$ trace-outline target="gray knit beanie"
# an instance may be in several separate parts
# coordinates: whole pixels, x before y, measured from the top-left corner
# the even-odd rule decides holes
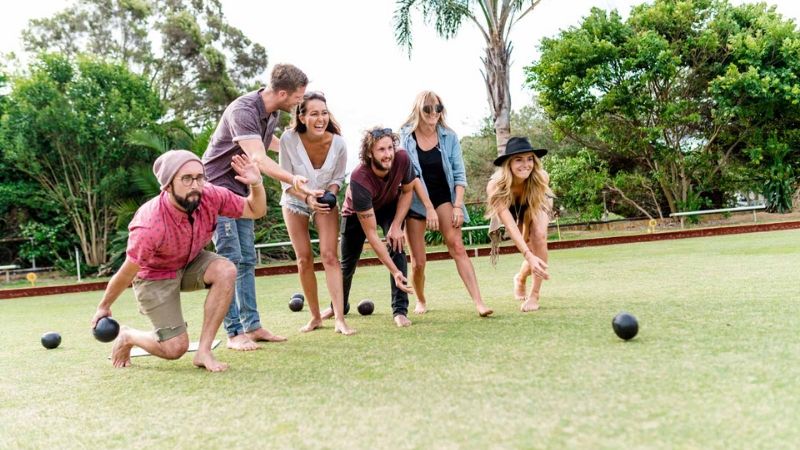
[[[154,163],[153,168],[153,172],[160,184],[162,192],[170,184],[175,175],[185,163],[192,161],[196,161],[202,164],[201,159],[193,153],[187,150],[169,150],[158,157]]]

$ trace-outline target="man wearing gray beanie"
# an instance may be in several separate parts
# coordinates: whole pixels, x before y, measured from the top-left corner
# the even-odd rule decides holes
[[[192,364],[214,372],[227,370],[228,365],[216,360],[212,353],[212,342],[229,307],[236,281],[236,267],[228,259],[203,249],[211,240],[218,215],[255,219],[266,214],[266,196],[258,166],[245,155],[232,156],[231,165],[237,181],[251,187],[246,198],[206,182],[206,172],[201,160],[191,152],[184,150],[171,150],[158,157],[153,166],[153,171],[160,184],[162,193],[139,208],[129,226],[129,235],[125,262],[110,281],[91,321],[93,328],[101,318],[111,316],[111,306],[131,282],[140,312],[148,317],[153,325],[154,331],[142,331],[122,326],[114,344],[111,357],[114,367],[126,367],[131,364],[130,353],[133,346],[137,346],[156,356],[166,359],[178,359],[188,351],[190,341],[181,308],[180,292],[208,288],[198,349]]]
[[[230,167],[231,158],[235,155],[247,154],[258,166],[262,174],[290,184],[297,190],[307,195],[321,196],[323,191],[309,191],[305,186],[307,179],[299,175],[292,175],[267,156],[266,151],[273,139],[273,134],[278,122],[279,109],[291,113],[302,100],[308,80],[301,70],[291,65],[280,64],[275,66],[271,74],[270,86],[244,95],[236,99],[226,108],[203,156],[209,181],[240,195],[246,195],[248,187],[235,179]],[[256,302],[255,281],[255,270],[256,260],[254,222],[249,219],[239,219],[223,215],[218,220],[213,239],[217,252],[232,261],[237,266],[237,281],[235,295],[224,321],[228,338],[227,347],[234,350],[254,350],[259,348],[258,341],[279,342],[287,339],[273,334],[262,326]]]

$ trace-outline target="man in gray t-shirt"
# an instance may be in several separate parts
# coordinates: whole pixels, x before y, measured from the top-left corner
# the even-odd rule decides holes
[[[234,101],[226,108],[203,156],[208,181],[245,197],[250,188],[236,179],[236,174],[231,167],[231,160],[235,155],[246,154],[257,164],[262,174],[293,185],[296,190],[317,196],[323,192],[309,191],[305,186],[307,178],[289,173],[267,156],[266,151],[270,146],[278,119],[278,110],[290,112],[302,101],[308,80],[302,71],[292,65],[276,65],[273,70],[269,87],[245,94]],[[236,219],[219,216],[213,238],[217,253],[230,259],[237,267],[236,292],[224,321],[228,337],[228,348],[236,350],[254,350],[259,348],[257,341],[279,342],[287,339],[273,334],[262,326],[257,308],[254,277],[256,258],[254,243],[254,221],[250,219]]]

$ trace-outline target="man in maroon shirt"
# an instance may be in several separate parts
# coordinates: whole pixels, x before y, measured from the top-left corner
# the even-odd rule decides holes
[[[409,158],[405,150],[397,148],[400,139],[391,129],[377,127],[367,131],[362,139],[360,154],[361,164],[352,172],[342,211],[341,242],[341,261],[345,311],[349,310],[349,293],[354,273],[362,252],[365,237],[391,275],[392,307],[395,324],[400,327],[410,326],[412,322],[407,318],[408,294],[413,292],[407,281],[407,262],[404,250],[404,239],[403,224],[411,203],[412,191],[416,189],[417,194],[424,203],[431,203],[415,175]],[[377,226],[382,227],[387,243],[382,243],[377,232]],[[327,309],[322,317],[328,317],[333,314]]]
[[[266,214],[266,196],[258,166],[245,155],[232,157],[231,166],[237,174],[236,180],[250,186],[250,194],[246,199],[225,189],[206,183],[204,166],[197,156],[187,150],[171,150],[161,155],[154,163],[153,170],[161,186],[162,193],[141,206],[128,227],[130,231],[125,262],[109,282],[91,323],[93,328],[99,319],[111,315],[111,306],[131,282],[141,312],[151,320],[154,330],[149,332],[122,327],[114,344],[111,357],[114,367],[130,366],[130,351],[134,345],[143,348],[151,354],[166,359],[178,359],[188,351],[189,338],[180,305],[180,292],[208,288],[198,350],[193,361],[194,365],[214,372],[227,370],[228,365],[215,359],[211,350],[212,343],[230,303],[235,288],[236,268],[228,259],[202,249],[210,242],[218,216],[258,218]]]

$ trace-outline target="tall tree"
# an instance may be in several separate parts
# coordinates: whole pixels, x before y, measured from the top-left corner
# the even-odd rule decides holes
[[[31,66],[30,75],[14,79],[0,130],[4,157],[17,169],[29,176],[49,198],[58,203],[74,229],[88,264],[96,267],[106,261],[109,236],[115,225],[114,205],[127,194],[131,167],[154,160],[154,153],[128,143],[127,138],[132,130],[151,128],[164,112],[157,94],[143,77],[132,73],[123,65],[82,58],[76,63],[61,55],[44,55]]]
[[[509,88],[510,62],[512,47],[509,37],[513,26],[533,10],[542,0],[397,0],[394,17],[396,42],[412,53],[412,12],[416,9],[421,11],[425,21],[433,24],[438,35],[445,39],[454,37],[464,21],[472,22],[479,30],[486,44],[485,55],[481,59],[484,66],[482,72],[486,88],[495,131],[498,153],[503,150],[511,132],[511,101]]]
[[[637,185],[656,199],[663,197],[669,212],[692,210],[710,201],[718,203],[734,192],[744,166],[758,166],[759,160],[770,157],[768,138],[796,149],[799,143],[796,131],[800,123],[800,36],[793,21],[783,19],[773,8],[760,3],[732,6],[725,1],[705,0],[660,0],[635,7],[625,22],[615,10],[610,13],[596,8],[577,26],[562,31],[558,37],[541,41],[541,59],[528,68],[530,86],[540,91],[540,102],[559,130],[610,160],[615,159],[612,176],[622,167],[629,176],[615,177],[629,182],[609,187],[624,198],[622,184]]]
[[[242,31],[226,23],[220,0],[76,0],[73,5],[51,17],[32,20],[23,34],[24,47],[31,52],[55,52],[70,56],[85,53],[119,62],[126,62],[132,70],[148,77],[173,116],[193,126],[199,126],[218,117],[224,108],[243,91],[253,86],[255,79],[267,66],[267,56],[264,47],[246,37]]]

